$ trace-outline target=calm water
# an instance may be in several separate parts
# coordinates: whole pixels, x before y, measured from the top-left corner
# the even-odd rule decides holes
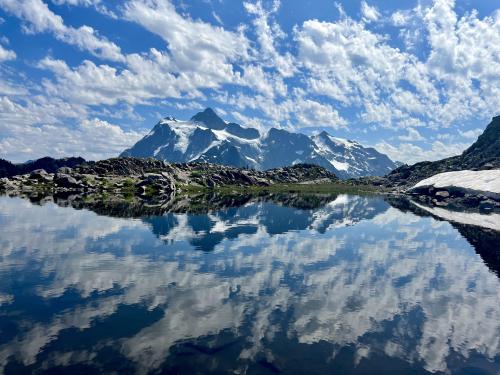
[[[37,373],[181,373],[286,374],[291,373],[416,374],[423,373],[500,374],[500,282],[495,269],[495,252],[500,244],[498,234],[462,227],[392,207],[382,199],[340,195],[313,209],[306,205],[250,201],[239,207],[232,207],[201,214],[168,214],[131,219],[112,217],[49,203],[40,206],[18,198],[0,197],[0,371],[8,374]]]

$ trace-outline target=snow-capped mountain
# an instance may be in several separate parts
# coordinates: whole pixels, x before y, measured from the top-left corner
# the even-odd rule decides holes
[[[120,156],[141,157],[151,157],[172,162],[191,162],[198,161],[242,167],[248,167],[258,169],[267,169],[303,163],[309,163],[319,165],[335,173],[342,178],[356,177],[372,175],[385,175],[398,165],[385,155],[372,148],[367,148],[354,141],[334,137],[324,131],[313,136],[272,128],[264,134],[253,128],[247,128],[235,123],[225,123],[212,109],[208,108],[200,112],[187,121],[183,121],[170,117],[164,118],[155,125],[151,132],[133,146],[123,152]]]

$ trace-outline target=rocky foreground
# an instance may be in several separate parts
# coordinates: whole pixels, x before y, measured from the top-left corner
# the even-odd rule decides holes
[[[51,196],[58,196],[63,199],[73,196],[79,196],[83,206],[99,206],[122,201],[137,204],[144,209],[143,203],[153,207],[172,207],[178,205],[185,206],[186,202],[181,201],[189,195],[215,190],[229,192],[239,191],[292,189],[313,192],[332,192],[341,189],[345,192],[374,191],[382,193],[409,197],[414,202],[432,207],[440,207],[455,210],[465,210],[486,213],[500,212],[500,183],[493,183],[499,192],[492,194],[487,193],[492,189],[480,190],[460,188],[457,183],[440,185],[433,183],[401,184],[397,186],[386,185],[386,178],[378,178],[347,180],[341,180],[332,173],[319,166],[303,164],[263,171],[204,163],[174,164],[154,159],[126,158],[114,158],[95,162],[85,162],[73,167],[61,167],[52,172],[42,169],[36,169],[29,172],[8,177],[0,178],[0,192],[13,196],[22,196],[36,200]],[[476,173],[483,174],[486,180],[500,181],[498,169],[478,171],[446,172],[470,175]],[[471,176],[469,184],[477,185],[478,178]],[[461,181],[465,178],[459,176],[457,181]],[[49,166],[57,166],[52,161]]]
[[[304,164],[264,171],[258,171],[204,163],[172,164],[153,159],[121,158],[114,158],[95,162],[87,162],[73,168],[67,167],[61,167],[54,173],[50,173],[43,169],[37,169],[25,174],[17,175],[0,179],[0,190],[12,195],[25,195],[29,196],[77,193],[98,194],[106,196],[111,195],[125,197],[153,198],[157,199],[168,198],[178,193],[214,188],[222,188],[226,187],[237,188],[265,187],[281,184],[325,184],[339,182],[338,178],[332,173],[321,167]]]

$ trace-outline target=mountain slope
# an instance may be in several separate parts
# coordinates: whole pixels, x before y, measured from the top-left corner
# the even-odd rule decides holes
[[[432,162],[421,162],[410,166],[406,165],[401,166],[385,176],[389,186],[408,185],[412,185],[424,179],[440,173],[452,171],[469,170],[500,169],[500,116],[496,116],[492,120],[478,140],[460,155]]]
[[[378,176],[386,174],[388,170],[391,170],[397,167],[396,163],[389,159],[387,155],[380,153],[373,148],[366,148],[354,141],[336,138],[324,131],[312,138],[318,148],[318,153],[322,156],[338,170],[348,172],[350,176],[357,177],[368,175]]]
[[[356,142],[333,137],[326,132],[313,136],[273,128],[263,134],[256,129],[244,127],[235,123],[225,123],[212,109],[208,108],[194,115],[189,121],[182,121],[169,117],[163,119],[142,139],[129,149],[125,150],[120,156],[129,157],[151,157],[171,162],[206,162],[241,167],[247,167],[262,170],[304,163],[319,165],[343,178],[358,177],[372,175],[381,176],[396,168],[397,164],[384,155],[371,148],[366,148]]]
[[[71,157],[56,159],[49,157],[44,157],[39,159],[19,164],[14,164],[4,159],[0,159],[0,178],[29,173],[34,170],[39,169],[43,169],[49,173],[53,173],[62,167],[68,167],[72,168],[85,162],[84,158],[78,157]]]

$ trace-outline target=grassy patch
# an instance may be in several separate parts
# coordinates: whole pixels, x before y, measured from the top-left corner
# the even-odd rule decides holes
[[[190,172],[190,176],[193,178],[196,178],[203,177],[203,175],[204,175],[202,171],[199,171],[195,170]]]
[[[123,185],[124,186],[120,189],[125,198],[130,198],[134,196],[137,190],[136,185],[135,187],[136,181],[131,178],[127,178],[122,181]]]
[[[347,193],[358,194],[375,193],[379,191],[376,187],[370,186],[356,186],[339,183],[329,183],[325,184],[275,184],[268,186],[231,186],[231,185],[213,188],[213,190],[221,192],[255,192],[288,193],[325,193],[334,194]]]

